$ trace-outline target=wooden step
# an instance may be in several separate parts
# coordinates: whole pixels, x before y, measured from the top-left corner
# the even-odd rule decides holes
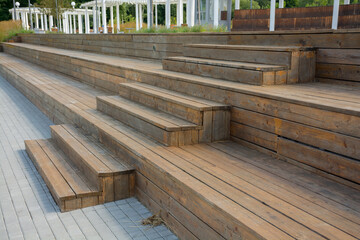
[[[189,44],[185,45],[184,52],[184,56],[191,57],[195,57],[211,59],[226,60],[231,60],[241,62],[261,63],[266,64],[276,64],[291,67],[291,52],[303,52],[314,51],[314,48],[309,47],[297,46],[275,46],[253,45],[247,45],[205,44]]]
[[[285,84],[287,81],[287,67],[278,65],[270,65],[253,63],[218,60],[190,57],[170,57],[163,59],[163,69],[173,71],[214,78],[237,82],[258,85],[270,85]]]
[[[132,83],[126,83],[120,84],[120,96],[147,106],[170,114],[203,127],[200,131],[200,142],[209,142],[227,139],[229,138],[228,132],[230,121],[230,106],[223,104],[187,95],[142,83],[134,82]]]
[[[68,121],[81,126],[94,134],[122,158],[128,159],[137,167],[137,197],[155,213],[159,212],[180,237],[187,239],[239,239],[243,238],[274,239],[306,238],[311,239],[325,238],[349,239],[353,236],[357,236],[357,229],[354,223],[359,223],[358,202],[358,191],[338,183],[318,176],[312,172],[304,170],[293,165],[258,153],[252,154],[236,144],[220,143],[226,148],[219,148],[221,156],[210,151],[208,156],[204,154],[203,146],[195,146],[193,150],[186,148],[167,148],[148,139],[131,128],[94,109],[83,108],[78,102],[68,103],[71,98],[61,84],[53,79],[41,79],[41,83],[35,84],[41,74],[34,65],[29,64],[27,71],[22,71],[28,65],[22,61],[20,68],[13,60],[11,65],[1,65],[1,72],[9,66],[9,71],[6,76],[20,89],[29,88],[29,91],[23,91],[27,96],[36,95],[38,101],[34,103],[42,106],[47,105],[51,111],[66,115]],[[265,101],[261,104],[248,96],[240,95],[236,98],[224,91],[222,98],[234,105],[244,102],[256,107],[278,111]],[[279,191],[277,186],[287,189],[291,194],[286,195],[287,199],[295,194],[294,200],[278,201],[268,194],[278,197],[287,191]],[[253,187],[265,182],[263,191],[243,189],[244,183],[242,179],[248,181]],[[194,89],[195,94],[207,94],[214,98],[216,92],[208,88],[204,90]],[[309,217],[322,219],[322,223],[309,221]],[[175,89],[179,87],[172,81],[164,81]],[[305,109],[300,112],[303,116],[312,109]],[[308,199],[308,201],[297,202],[298,197]],[[230,156],[242,155],[239,158],[232,160]],[[327,211],[318,211],[319,206],[327,209]],[[277,124],[275,129],[280,127],[276,118],[273,122]],[[266,120],[263,125],[267,126],[272,122]],[[29,69],[37,73],[29,76]],[[257,166],[260,170],[255,172],[253,166]],[[314,208],[307,211],[304,206]],[[301,209],[302,213],[298,212],[294,207]],[[248,124],[256,121],[251,118]],[[353,235],[344,235],[345,231]],[[210,144],[203,144],[208,148]],[[295,108],[291,106],[293,113]],[[244,166],[242,162],[248,162]],[[344,233],[338,233],[341,229]],[[182,91],[188,90],[183,87]]]
[[[99,203],[99,196],[101,193],[97,190],[95,186],[86,181],[85,175],[80,172],[70,161],[61,150],[59,150],[51,139],[45,140],[29,140],[25,141],[26,150],[31,159],[47,185],[55,201],[62,212],[95,205]]]
[[[291,46],[269,46],[247,45],[231,45],[209,44],[190,44],[184,46],[184,56],[189,57],[212,59],[231,61],[266,64],[285,66],[289,69],[287,83],[308,82],[313,82],[315,75],[315,63],[316,57],[314,48],[309,47]]]
[[[168,146],[192,144],[198,143],[199,139],[198,134],[202,127],[174,116],[158,110],[150,108],[118,96],[101,96],[97,98],[97,109],[126,124],[146,135]]]
[[[95,186],[101,192],[101,196],[99,198],[99,203],[108,202],[129,197],[133,190],[133,168],[129,167],[126,163],[121,162],[106,150],[84,135],[83,135],[81,131],[70,125],[53,125],[51,129],[52,138],[59,148],[68,156],[71,161],[85,176],[88,181]]]

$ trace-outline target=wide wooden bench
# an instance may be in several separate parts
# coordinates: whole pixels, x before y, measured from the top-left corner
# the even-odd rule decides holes
[[[317,83],[282,85],[262,87],[194,75],[163,70],[161,64],[152,62],[88,53],[65,50],[26,44],[9,43],[4,45],[5,51],[41,65],[64,73],[74,77],[81,76],[80,80],[98,88],[106,87],[116,93],[120,90],[121,82],[138,82],[175,92],[209,100],[231,106],[231,112],[230,135],[231,139],[256,149],[293,162],[306,167],[311,166],[314,171],[332,176],[338,176],[359,183],[357,171],[360,158],[358,146],[360,139],[360,107],[359,102],[360,90],[356,87]],[[55,58],[68,59],[72,62],[71,67],[56,69],[53,64],[49,63],[51,56]],[[77,68],[76,74],[68,69]],[[41,60],[42,55],[49,56]]]
[[[133,170],[129,165],[116,158],[109,152],[103,148],[100,144],[83,134],[81,130],[77,129],[70,125],[55,125],[51,127],[52,138],[44,140],[29,140],[25,141],[26,150],[36,167],[48,186],[53,197],[57,203],[61,211],[68,211],[126,198],[134,195],[135,178]]]
[[[359,210],[360,196],[358,185],[339,179],[334,180],[315,174],[311,169],[307,170],[229,141],[178,147],[168,147],[156,142],[135,130],[105,114],[96,110],[96,97],[109,94],[75,81],[64,75],[50,71],[6,54],[0,54],[0,72],[15,86],[48,115],[58,122],[69,123],[82,127],[85,131],[98,139],[104,146],[136,169],[135,195],[155,213],[159,211],[171,229],[182,238],[187,239],[203,238],[212,239],[233,238],[292,239],[297,238],[320,239],[355,239],[359,234],[360,214]]]

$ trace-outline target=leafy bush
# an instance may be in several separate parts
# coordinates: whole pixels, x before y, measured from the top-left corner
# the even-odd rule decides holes
[[[139,30],[133,33],[138,33],[142,34],[147,33],[178,33],[197,32],[226,32],[227,30],[226,26],[220,25],[222,26],[215,27],[208,25],[196,25],[192,27],[183,26],[181,27],[177,27],[167,28],[164,26],[159,26],[157,29],[156,27],[150,28],[144,28]]]
[[[32,33],[33,31],[26,30],[22,29],[21,22],[22,21],[15,21],[12,20],[8,21],[1,21],[0,24],[0,42],[6,41],[14,36],[19,33]]]

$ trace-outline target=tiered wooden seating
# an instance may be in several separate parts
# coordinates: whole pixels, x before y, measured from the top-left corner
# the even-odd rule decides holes
[[[120,95],[123,97],[113,96],[97,97],[97,109],[132,127],[162,143],[169,146],[174,146],[216,141],[229,139],[230,128],[230,116],[229,107],[226,105],[181,94],[145,84],[135,83],[128,83],[124,84],[120,84]]]
[[[349,187],[316,175],[290,164],[230,142],[226,142],[207,145],[176,147],[166,147],[147,138],[131,128],[95,110],[94,102],[96,96],[106,94],[70,80],[66,76],[55,73],[0,53],[1,72],[16,86],[28,96],[43,96],[33,103],[66,116],[65,120],[83,127],[124,160],[136,167],[136,196],[155,212],[162,210],[162,216],[176,233],[185,239],[204,238],[216,239],[227,238],[258,238],[283,239],[301,238],[320,239],[324,238],[351,239],[359,235],[360,214],[357,209],[360,201],[359,191]],[[86,93],[87,98],[78,98]]]
[[[45,59],[40,61],[34,56],[43,54],[63,58],[69,57],[75,63],[71,66],[91,70],[94,80],[114,77],[140,82],[177,92],[227,104],[232,106],[230,135],[232,139],[262,151],[314,167],[323,171],[354,181],[359,181],[352,177],[360,158],[356,147],[360,139],[359,130],[356,126],[360,125],[359,108],[359,103],[353,99],[359,99],[360,92],[357,88],[317,83],[260,87],[216,79],[163,70],[160,64],[134,60],[125,61],[125,59],[82,52],[78,54],[73,51],[24,44],[8,43],[4,45],[5,51],[47,67],[54,67]],[[89,83],[100,88],[102,81]],[[60,67],[60,71],[75,76],[72,71],[63,71]],[[292,148],[293,152],[284,151]],[[103,78],[101,74],[106,74],[106,78]],[[296,134],[300,131],[305,134]],[[296,147],[290,148],[289,144]],[[345,102],[347,107],[343,107]],[[79,66],[78,61],[82,62]]]
[[[29,140],[25,141],[26,148],[27,152],[49,188],[61,211],[70,211],[76,209],[130,197],[134,194],[134,187],[135,181],[133,169],[124,162],[122,162],[115,158],[106,150],[97,143],[84,135],[77,129],[69,125],[51,125],[52,139],[40,140]]]
[[[315,74],[315,53],[313,49],[302,47],[284,47],[245,45],[230,45],[208,44],[192,44],[184,46],[184,57],[168,57],[163,60],[163,68],[168,70],[215,78],[256,85],[273,85],[303,82],[313,82]]]

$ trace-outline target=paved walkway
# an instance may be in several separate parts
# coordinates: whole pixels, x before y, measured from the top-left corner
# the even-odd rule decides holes
[[[114,202],[65,213],[60,213],[59,209],[50,194],[44,182],[25,152],[24,140],[33,139],[50,138],[49,125],[54,124],[19,92],[0,76],[0,239],[117,239],[177,239],[164,225],[153,228],[141,225],[141,219],[152,215],[139,201],[134,198]]]

